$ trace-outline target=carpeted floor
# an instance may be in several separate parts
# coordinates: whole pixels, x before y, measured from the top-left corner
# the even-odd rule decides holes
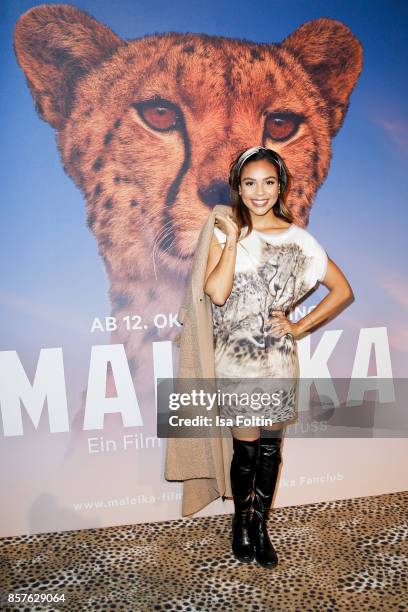
[[[85,610],[170,611],[256,610],[261,611],[381,611],[408,610],[408,492],[275,509],[270,514],[268,529],[279,556],[279,565],[270,571],[255,564],[242,564],[234,559],[230,550],[230,533],[231,515],[227,515],[89,530],[4,538],[0,542],[0,590],[6,593],[23,592],[65,594],[65,603],[12,605],[2,601],[0,610],[67,610],[74,612]]]

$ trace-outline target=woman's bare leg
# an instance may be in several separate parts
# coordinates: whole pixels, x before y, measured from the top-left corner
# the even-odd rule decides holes
[[[253,441],[257,440],[260,436],[260,427],[231,427],[231,431],[233,438],[243,441]]]

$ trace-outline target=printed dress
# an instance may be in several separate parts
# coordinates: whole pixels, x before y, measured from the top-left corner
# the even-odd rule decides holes
[[[261,413],[278,423],[294,418],[296,407],[296,382],[299,376],[299,370],[296,340],[290,334],[277,338],[271,328],[273,310],[282,310],[287,316],[300,299],[325,278],[328,257],[324,249],[308,231],[292,223],[287,229],[271,234],[253,229],[248,235],[248,227],[243,228],[238,243],[232,291],[223,306],[212,304],[214,343],[215,375],[222,382],[222,392],[248,390],[248,378],[257,378],[260,385],[253,384],[250,388],[263,390],[266,383],[269,393],[280,388],[282,400],[277,406],[271,404]],[[222,416],[232,416],[238,413],[249,414],[249,409],[237,405],[221,408]],[[225,234],[215,226],[214,233],[221,245],[225,245]]]

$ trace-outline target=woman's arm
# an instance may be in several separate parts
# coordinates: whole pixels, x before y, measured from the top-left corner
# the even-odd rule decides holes
[[[273,311],[273,316],[277,321],[271,325],[278,337],[285,335],[287,333],[292,334],[295,338],[299,338],[307,332],[321,323],[333,318],[348,305],[354,301],[354,295],[352,289],[343,273],[333,261],[329,257],[325,277],[322,282],[330,291],[321,301],[312,312],[295,323],[290,322],[282,311]]]
[[[223,249],[214,234],[213,234],[210,246],[206,269],[204,290],[209,296],[214,304],[221,306],[224,304],[230,294],[232,289],[236,258],[237,244],[237,239],[233,236],[226,236],[226,243]]]
[[[330,291],[313,310],[312,312],[304,317],[296,323],[298,331],[302,335],[322,322],[335,317],[337,314],[354,301],[354,294],[351,287],[343,273],[337,265],[329,258],[325,277],[322,282]]]

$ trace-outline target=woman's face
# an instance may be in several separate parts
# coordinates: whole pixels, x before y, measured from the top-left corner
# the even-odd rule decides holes
[[[260,160],[251,161],[244,165],[241,175],[239,191],[244,203],[250,211],[257,215],[263,215],[269,211],[277,201],[279,193],[278,172],[274,164],[265,159]]]

